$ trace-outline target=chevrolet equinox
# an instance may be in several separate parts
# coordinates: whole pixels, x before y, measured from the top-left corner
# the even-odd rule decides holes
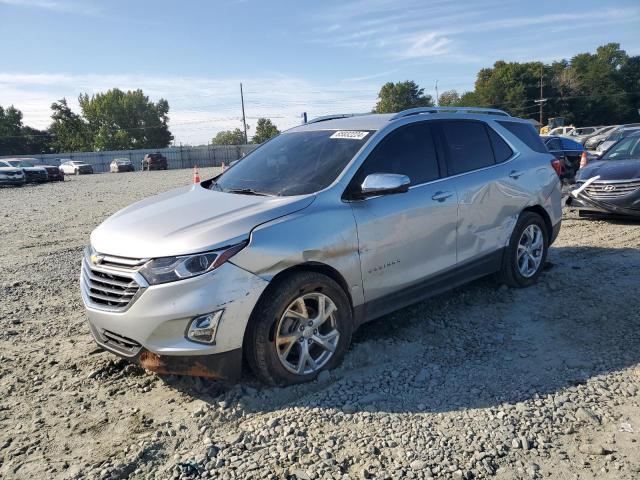
[[[238,379],[244,361],[262,382],[283,385],[311,380],[321,371],[337,366],[346,354],[353,331],[367,321],[491,273],[510,287],[526,287],[538,280],[550,246],[559,233],[561,218],[560,167],[528,122],[489,108],[425,108],[410,109],[396,114],[340,115],[319,118],[291,129],[265,143],[217,177],[142,200],[114,214],[94,230],[82,261],[81,290],[93,336],[100,346],[156,372]]]

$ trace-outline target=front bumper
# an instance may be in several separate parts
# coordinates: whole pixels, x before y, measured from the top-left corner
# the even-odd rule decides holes
[[[640,218],[640,197],[635,201],[628,199],[619,199],[612,201],[595,200],[582,192],[578,194],[577,198],[571,195],[567,198],[566,205],[570,208],[587,213],[598,215],[605,215],[610,214],[617,215],[630,216]]]
[[[16,176],[9,176],[4,178],[0,178],[0,185],[24,185],[25,183],[25,177],[23,176],[18,177]]]
[[[84,268],[81,275],[81,290],[91,330],[96,342],[104,348],[156,372],[231,378],[240,371],[241,349],[246,325],[254,307],[269,282],[228,262],[212,272],[189,279],[146,287],[124,311],[110,311],[93,304],[83,282]],[[185,335],[192,318],[218,310],[224,310],[217,331],[214,344],[199,344],[186,339]],[[238,365],[232,365],[235,358]]]

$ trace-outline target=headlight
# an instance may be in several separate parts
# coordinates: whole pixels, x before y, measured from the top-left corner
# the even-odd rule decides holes
[[[151,260],[144,265],[139,271],[150,285],[155,285],[184,279],[200,275],[211,271],[219,267],[245,247],[248,243],[246,241],[221,250],[191,255],[159,258]]]

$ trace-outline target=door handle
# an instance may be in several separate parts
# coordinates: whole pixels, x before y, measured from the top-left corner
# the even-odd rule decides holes
[[[512,179],[517,179],[525,173],[523,171],[519,171],[513,170],[509,173],[509,177],[514,178]]]
[[[431,198],[436,201],[443,202],[448,198],[452,196],[453,196],[453,192],[445,191],[437,191]]]

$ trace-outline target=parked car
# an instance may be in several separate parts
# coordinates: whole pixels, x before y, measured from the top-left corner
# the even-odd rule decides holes
[[[92,165],[79,161],[73,160],[69,160],[62,163],[59,168],[63,173],[68,175],[72,174],[76,175],[85,174],[92,174],[94,173]]]
[[[141,162],[141,170],[167,170],[167,160],[165,156],[159,153],[153,153],[149,154],[146,154]]]
[[[26,180],[24,171],[20,168],[13,166],[6,161],[0,159],[0,185],[8,185],[21,186],[25,184]]]
[[[629,124],[625,125],[621,125],[610,133],[598,146],[596,150],[598,153],[602,154],[608,150],[612,146],[620,140],[639,130],[640,130],[640,124]]]
[[[613,125],[602,128],[602,130],[597,132],[593,135],[588,138],[584,143],[585,148],[588,150],[596,150],[599,145],[605,140],[608,135],[620,127],[620,125]]]
[[[569,133],[570,134],[564,135],[573,140],[578,142],[583,145],[587,139],[598,132],[607,127],[599,126],[595,126],[593,127],[582,127],[576,128]]]
[[[568,198],[567,205],[578,210],[582,216],[610,214],[626,215],[640,218],[640,131],[637,131],[618,141],[615,145],[608,149],[602,157],[579,170],[577,177],[576,188]]]
[[[37,166],[45,169],[47,173],[49,181],[64,181],[64,174],[59,168],[59,166],[49,164],[44,161],[33,158],[29,158],[27,159],[23,159]]]
[[[266,142],[218,177],[148,198],[118,212],[94,230],[82,262],[81,291],[93,335],[101,347],[157,372],[237,379],[244,357],[259,379],[270,384],[287,384],[312,380],[320,371],[337,366],[348,349],[353,331],[367,321],[485,275],[496,273],[502,282],[515,287],[531,286],[542,272],[548,249],[559,233],[562,213],[559,161],[550,154],[530,123],[494,109],[425,107],[392,114],[373,114],[346,118],[326,117],[294,128]]]
[[[9,166],[22,169],[24,173],[26,183],[44,183],[48,181],[48,175],[45,168],[37,166],[28,160],[16,158],[9,159],[4,159],[3,162]]]
[[[110,168],[110,172],[112,173],[127,172],[131,172],[135,170],[133,165],[131,161],[127,158],[117,158],[111,161]]]
[[[615,124],[614,126],[590,127],[588,128],[596,128],[592,133],[588,133],[576,134],[574,130],[568,137],[582,144],[586,149],[587,145],[587,142],[593,138],[602,135],[604,139],[604,137],[611,131],[616,128]]]
[[[575,128],[574,126],[560,126],[562,127],[557,127],[549,131],[546,135],[551,136],[563,135],[567,135],[571,133]]]
[[[541,136],[549,152],[555,156],[560,161],[562,169],[561,172],[561,180],[566,183],[574,183],[576,173],[580,167],[581,155],[585,150],[582,144],[566,137],[556,136]]]

